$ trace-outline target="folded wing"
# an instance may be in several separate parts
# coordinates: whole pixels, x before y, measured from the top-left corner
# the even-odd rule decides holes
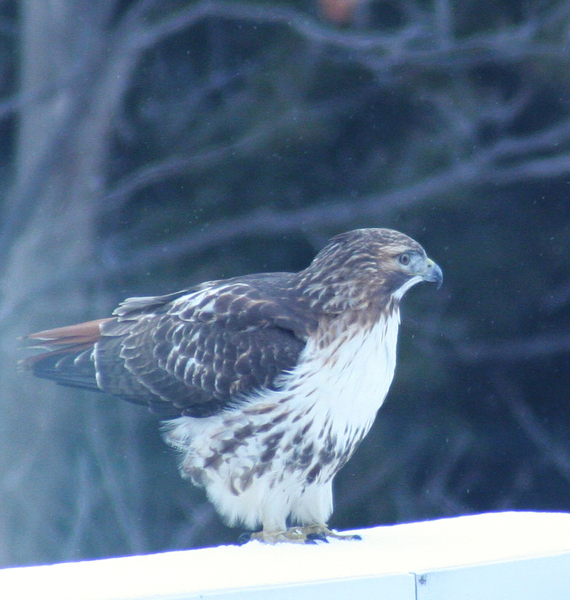
[[[61,384],[108,392],[135,403],[146,404],[163,419],[181,416],[206,417],[247,399],[258,391],[279,386],[281,376],[294,368],[310,334],[317,326],[313,313],[307,309],[302,297],[295,295],[292,274],[276,273],[207,283],[197,288],[165,296],[127,299],[115,312],[115,317],[42,332],[27,336],[34,346],[46,348],[47,352],[26,359],[23,364],[39,376],[54,380]]]

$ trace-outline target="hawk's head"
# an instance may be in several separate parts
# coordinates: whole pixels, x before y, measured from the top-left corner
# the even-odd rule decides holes
[[[308,268],[301,272],[301,282],[304,293],[310,296],[318,307],[327,312],[339,312],[374,307],[381,309],[398,302],[409,288],[422,281],[436,282],[440,286],[443,279],[442,271],[434,261],[428,258],[422,246],[408,236],[390,229],[376,229],[370,228],[350,231],[332,238],[325,248],[318,254]]]

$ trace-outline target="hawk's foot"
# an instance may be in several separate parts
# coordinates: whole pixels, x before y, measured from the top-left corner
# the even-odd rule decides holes
[[[360,535],[356,534],[342,534],[330,529],[325,525],[314,525],[312,526],[308,526],[303,528],[307,538],[313,540],[328,542],[328,538],[349,541],[357,541],[362,539]]]
[[[261,542],[270,544],[285,543],[292,543],[315,544],[320,541],[328,543],[329,538],[349,541],[362,539],[359,535],[351,534],[340,534],[330,529],[324,525],[312,525],[303,527],[299,526],[292,527],[283,531],[261,531],[249,534],[242,534],[239,539],[239,543],[242,544],[252,540],[257,540]]]

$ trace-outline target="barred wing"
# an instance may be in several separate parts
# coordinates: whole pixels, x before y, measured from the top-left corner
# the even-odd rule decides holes
[[[310,334],[318,324],[302,297],[295,296],[290,273],[251,276],[204,284],[195,289],[167,296],[128,299],[115,312],[115,317],[96,322],[99,333],[96,340],[80,333],[83,324],[32,335],[31,340],[41,340],[50,351],[27,360],[37,376],[53,379],[61,384],[99,389],[137,403],[148,404],[153,411],[165,419],[182,415],[205,417],[243,401],[257,391],[279,386],[279,376],[295,367]],[[57,331],[65,331],[66,336],[58,336]]]

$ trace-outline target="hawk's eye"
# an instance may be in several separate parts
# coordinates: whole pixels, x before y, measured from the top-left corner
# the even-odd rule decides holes
[[[408,253],[404,253],[399,256],[399,261],[402,265],[406,266],[409,265],[411,259],[410,258],[410,254]]]

